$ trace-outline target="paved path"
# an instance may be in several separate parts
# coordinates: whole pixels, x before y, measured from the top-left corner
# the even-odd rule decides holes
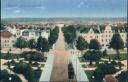
[[[57,82],[64,81],[68,81],[68,66],[70,55],[68,51],[65,51],[64,41],[64,37],[62,32],[61,29],[60,27],[60,29],[59,35],[56,45],[56,50],[52,52],[56,55],[55,56],[54,63],[52,72],[51,77],[51,81],[59,81]],[[76,81],[76,79],[73,80]]]

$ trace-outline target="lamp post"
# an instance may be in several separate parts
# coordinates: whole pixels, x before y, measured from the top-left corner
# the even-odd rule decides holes
[[[9,61],[9,69],[11,69],[10,62],[11,64],[11,61],[12,57],[10,53],[11,49],[11,47],[8,52],[8,54],[9,54],[11,59]],[[10,71],[9,81],[11,82],[12,78],[11,75],[11,70]]]
[[[126,40],[127,44],[126,42],[127,46],[126,44],[127,50],[127,72],[128,70],[128,29],[127,30],[127,42]],[[128,26],[127,24],[127,29],[128,27]]]

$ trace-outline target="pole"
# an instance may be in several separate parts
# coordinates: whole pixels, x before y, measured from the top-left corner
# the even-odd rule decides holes
[[[126,27],[127,37],[127,43],[126,41],[127,45],[127,47],[126,45],[127,49],[127,72],[128,70],[128,16],[127,17]],[[126,0],[126,6],[128,2]],[[128,9],[126,8],[127,13],[128,11]],[[128,13],[126,14],[128,15]]]
[[[128,71],[128,29],[127,29],[127,42],[126,43],[127,44],[127,71]],[[127,27],[128,28],[128,27]]]

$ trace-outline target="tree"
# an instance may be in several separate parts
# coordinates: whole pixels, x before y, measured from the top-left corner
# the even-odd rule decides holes
[[[8,70],[3,69],[5,70],[0,70],[0,74],[1,78],[0,76],[0,82],[9,82],[9,78],[11,75],[12,80],[10,81],[17,82],[22,82],[20,78],[15,74],[10,74],[6,71]]]
[[[83,37],[79,36],[77,42],[76,41],[76,46],[78,50],[82,51],[88,48],[88,44],[86,40],[85,42],[85,39]]]
[[[89,48],[89,49],[100,50],[101,48],[101,46],[97,39],[93,39],[90,41]]]
[[[31,50],[32,49],[36,48],[36,43],[35,39],[30,39],[28,42],[28,46]]]
[[[106,48],[103,52],[103,56],[108,56],[108,55]]]
[[[23,37],[19,37],[19,39],[18,37],[14,45],[14,46],[21,49],[22,51],[22,47],[23,48],[27,47],[27,42]]]
[[[101,52],[100,51],[96,51],[92,50],[94,51],[89,51],[85,52],[84,56],[83,54],[84,59],[90,61],[90,64],[91,66],[93,61],[97,61],[100,60],[101,56]]]
[[[118,75],[117,78],[119,82],[127,82],[128,80],[128,71],[122,71],[124,72],[120,72],[122,73]]]
[[[104,63],[106,64],[99,64],[95,70],[93,74],[93,76],[94,76],[96,81],[102,81],[104,76],[107,74],[113,74],[117,71],[115,67],[113,67],[115,66],[110,63],[111,64],[107,63]]]
[[[49,45],[48,41],[44,38],[43,38],[40,36],[37,41],[37,50],[39,50],[43,52],[48,51],[49,51]]]
[[[22,57],[26,59],[26,60],[33,61],[38,61],[39,62],[44,61],[44,54],[38,53],[40,52],[31,51],[29,52],[24,52],[22,53]]]
[[[74,42],[76,38],[76,29],[73,25],[69,25],[69,26],[66,27],[66,26],[62,28],[64,35],[65,40],[69,45],[73,45]]]
[[[60,28],[56,27],[54,29],[50,31],[50,35],[48,39],[50,47],[55,43],[56,43],[57,39],[58,39],[59,29]]]
[[[110,43],[109,48],[113,48],[115,51],[116,49],[118,61],[120,58],[119,53],[120,55],[119,50],[124,48],[124,43],[119,33],[115,33],[112,38]]]

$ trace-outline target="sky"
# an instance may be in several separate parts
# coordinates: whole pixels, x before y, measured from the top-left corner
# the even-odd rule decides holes
[[[1,17],[4,18],[22,18],[26,17],[37,18],[42,18],[59,17],[126,17],[127,15],[127,0],[1,0]]]

